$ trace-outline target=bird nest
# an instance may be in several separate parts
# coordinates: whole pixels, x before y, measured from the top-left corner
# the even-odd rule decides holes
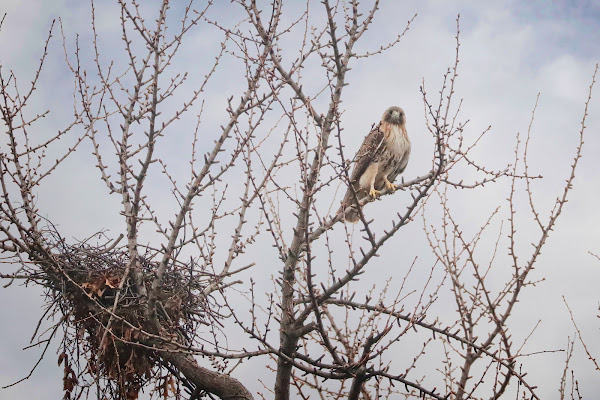
[[[31,279],[47,287],[51,313],[61,313],[60,321],[55,327],[62,326],[64,332],[58,363],[64,367],[64,387],[65,399],[78,398],[87,390],[102,391],[102,397],[109,398],[137,399],[141,388],[154,381],[157,396],[166,398],[168,390],[175,391],[172,376],[177,371],[169,370],[169,366],[162,363],[149,338],[160,338],[181,344],[189,342],[198,325],[212,318],[211,307],[205,297],[200,295],[205,285],[192,264],[169,269],[163,278],[163,283],[156,293],[157,318],[148,318],[148,299],[139,295],[136,289],[143,285],[149,293],[158,263],[149,256],[140,256],[143,282],[134,284],[127,267],[131,262],[125,250],[113,250],[81,244],[70,246],[62,242],[54,249],[60,249],[59,254],[53,254],[53,262],[42,265],[42,272],[37,271]]]

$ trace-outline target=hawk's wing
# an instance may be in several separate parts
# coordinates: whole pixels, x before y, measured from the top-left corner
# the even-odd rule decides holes
[[[380,129],[380,124],[378,124],[365,138],[356,155],[356,162],[351,177],[351,182],[356,183],[371,163],[376,153],[383,144],[384,140],[384,134]]]
[[[355,164],[351,176],[350,183],[352,187],[348,187],[340,208],[338,213],[343,211],[346,220],[354,223],[358,221],[358,211],[356,206],[350,207],[350,203],[354,203],[353,196],[353,188],[357,193],[357,200],[360,201],[367,193],[358,193],[359,189],[359,183],[360,179],[374,159],[377,152],[384,142],[385,135],[380,129],[379,123],[365,138],[355,157]]]

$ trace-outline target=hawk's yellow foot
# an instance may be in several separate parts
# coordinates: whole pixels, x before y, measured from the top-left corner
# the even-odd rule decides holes
[[[377,190],[372,187],[371,188],[369,192],[369,195],[374,198],[377,198],[378,196],[381,192]]]
[[[384,178],[384,182],[387,189],[390,190],[395,191],[397,187],[398,186],[388,181],[387,178]]]

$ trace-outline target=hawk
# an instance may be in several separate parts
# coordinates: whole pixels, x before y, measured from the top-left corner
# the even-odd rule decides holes
[[[376,198],[384,187],[393,191],[397,186],[392,183],[398,174],[402,173],[406,167],[409,159],[411,146],[405,126],[406,121],[405,114],[402,108],[393,105],[385,111],[380,122],[365,138],[355,158],[356,162],[350,178],[351,187],[347,190],[340,210],[344,211],[345,220],[354,223],[359,221],[358,206],[354,197],[353,188],[359,202],[368,195]]]

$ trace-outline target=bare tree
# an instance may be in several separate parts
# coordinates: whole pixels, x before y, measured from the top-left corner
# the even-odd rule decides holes
[[[124,63],[104,58],[92,1],[91,63],[79,42],[62,34],[66,62],[74,78],[74,114],[63,130],[44,140],[34,133],[48,113],[30,114],[29,106],[45,61],[48,43],[59,28],[53,22],[34,81],[24,86],[13,71],[0,70],[0,99],[6,140],[1,151],[0,249],[17,270],[1,275],[11,284],[15,278],[43,286],[48,294],[48,307],[41,319],[60,314],[58,322],[40,340],[47,344],[60,333],[65,398],[137,398],[142,388],[149,388],[152,397],[253,399],[244,377],[235,374],[239,363],[253,359],[272,372],[262,396],[280,400],[313,396],[335,399],[418,397],[439,399],[500,398],[515,381],[517,396],[539,398],[517,360],[528,355],[511,341],[509,318],[523,290],[534,283],[527,280],[567,200],[581,153],[592,83],[582,119],[579,143],[564,187],[546,218],[534,200],[528,163],[529,130],[524,142],[517,137],[514,162],[499,171],[482,164],[472,154],[487,131],[467,136],[455,92],[459,61],[459,26],[457,18],[456,57],[435,97],[421,87],[427,129],[431,136],[431,168],[402,182],[397,191],[383,190],[382,196],[401,196],[403,206],[390,210],[388,219],[376,223],[363,211],[356,229],[342,221],[335,188],[347,188],[353,160],[345,147],[342,101],[350,70],[358,58],[373,58],[400,43],[415,17],[411,18],[395,39],[361,55],[355,48],[378,15],[378,0],[367,6],[356,1],[308,3],[294,18],[284,17],[283,0],[267,4],[246,0],[231,3],[243,15],[239,21],[214,20],[209,16],[213,1],[172,13],[166,0],[157,9],[119,0]],[[122,235],[101,231],[91,237],[71,242],[38,208],[38,190],[75,150],[90,143],[98,176],[108,192],[121,200]],[[359,284],[363,276],[376,274],[377,257],[395,235],[421,216],[436,263],[422,288],[409,287],[410,259],[403,282],[366,289]],[[449,204],[450,189],[467,190],[509,179],[508,218],[496,210],[473,237],[466,237]],[[223,34],[219,53],[201,56],[215,60],[196,87],[189,88],[190,75],[173,68],[187,34],[200,26],[214,28]],[[226,58],[235,59],[244,85],[226,101],[227,118],[217,133],[204,124],[206,89]],[[496,252],[481,260],[477,246],[496,218],[508,224],[508,233],[499,230],[495,248],[503,237],[508,241],[512,268],[500,285],[490,283]],[[526,258],[518,257],[517,219],[513,198],[523,186],[540,233]],[[186,136],[189,168],[186,176],[168,160],[167,142]],[[456,302],[457,319],[443,322],[429,311],[441,293],[451,294]],[[263,298],[251,273],[264,263],[278,273],[273,291]],[[396,361],[393,356],[403,343],[413,343],[416,330],[419,350],[414,357]],[[422,370],[426,351],[435,346],[440,365],[437,372]],[[182,125],[179,120],[196,113],[196,126]],[[163,198],[170,196],[175,207],[165,212]],[[293,50],[281,43],[299,38]],[[319,78],[304,78],[306,67]],[[418,293],[418,301],[406,300],[410,293]]]

